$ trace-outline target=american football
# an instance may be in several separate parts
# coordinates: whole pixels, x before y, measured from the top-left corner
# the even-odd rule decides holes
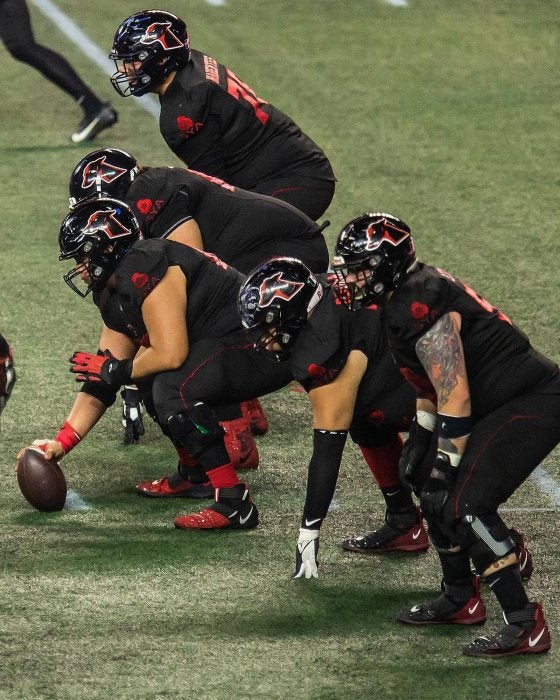
[[[47,460],[38,449],[26,448],[17,463],[17,476],[19,487],[24,497],[33,507],[42,512],[50,512],[63,510],[67,492],[66,480],[63,471],[54,459]]]

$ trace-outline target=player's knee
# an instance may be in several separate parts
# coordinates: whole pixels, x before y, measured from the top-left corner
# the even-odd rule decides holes
[[[223,439],[223,431],[213,410],[207,405],[201,402],[196,402],[188,404],[185,411],[169,416],[165,421],[165,426],[174,445],[186,448],[192,456],[196,458],[208,451],[215,444]]]
[[[469,546],[469,554],[477,572],[481,574],[494,562],[505,557],[516,549],[509,529],[497,514],[487,514],[483,515],[465,515],[460,522],[465,529],[465,539]]]

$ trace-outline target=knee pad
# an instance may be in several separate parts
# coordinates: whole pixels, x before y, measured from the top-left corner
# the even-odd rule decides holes
[[[188,405],[186,411],[169,417],[165,424],[174,445],[186,448],[191,456],[195,459],[208,450],[218,442],[223,440],[223,431],[213,410],[202,402],[196,402]]]
[[[469,541],[469,554],[478,573],[481,574],[494,562],[515,550],[515,546],[509,529],[497,514],[490,514],[485,516],[467,515],[463,517],[462,524],[469,529],[464,533]]]

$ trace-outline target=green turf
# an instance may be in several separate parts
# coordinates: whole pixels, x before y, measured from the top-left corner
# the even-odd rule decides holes
[[[201,504],[144,500],[134,494],[133,485],[142,478],[158,476],[173,468],[173,451],[151,424],[138,447],[121,447],[117,406],[63,464],[70,485],[92,508],[49,515],[34,512],[19,494],[13,471],[16,451],[34,438],[53,435],[71,403],[74,387],[66,362],[75,349],[95,350],[100,323],[90,300],[81,300],[61,282],[66,266],[57,261],[57,231],[67,207],[67,182],[72,167],[91,147],[70,145],[68,138],[80,118],[72,102],[30,69],[14,62],[0,46],[0,204],[0,328],[15,346],[19,380],[13,397],[0,422],[0,470],[4,485],[0,495],[0,698],[296,698],[334,700],[345,698],[557,698],[560,683],[556,648],[546,657],[489,662],[463,658],[458,649],[479,630],[459,629],[412,630],[393,623],[394,611],[430,595],[439,585],[435,553],[419,557],[359,558],[338,549],[343,536],[379,525],[383,503],[355,449],[347,449],[334,510],[323,527],[319,581],[290,581],[310,446],[310,414],[305,396],[285,390],[265,400],[272,431],[259,441],[262,469],[248,476],[263,519],[260,529],[245,533],[186,533],[173,530],[172,517]],[[340,181],[329,213],[331,241],[345,222],[369,207],[395,213],[412,225],[421,257],[451,270],[501,307],[530,334],[536,346],[559,361],[557,299],[559,139],[558,1],[411,0],[408,8],[393,8],[378,0],[228,1],[223,9],[195,0],[165,5],[187,19],[195,47],[213,53],[266,98],[291,115],[328,152]],[[33,9],[38,39],[61,50],[104,98],[113,100],[121,121],[94,144],[125,148],[147,164],[179,164],[160,138],[156,122],[131,99],[120,99],[99,70]],[[560,640],[558,585],[560,562],[555,541],[560,516],[531,480],[513,497],[510,508],[545,509],[507,513],[506,520],[526,531],[538,566],[529,593],[544,602],[554,642]],[[129,2],[78,3],[68,0],[58,3],[106,50],[118,23],[139,5]],[[557,449],[543,466],[560,483],[560,454]],[[490,630],[500,623],[498,608],[489,594]]]

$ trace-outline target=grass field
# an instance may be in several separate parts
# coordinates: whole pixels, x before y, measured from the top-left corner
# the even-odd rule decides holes
[[[548,656],[489,662],[461,657],[460,646],[479,632],[468,628],[415,630],[397,626],[393,612],[433,594],[439,584],[435,555],[362,558],[341,552],[341,538],[380,524],[384,505],[355,449],[348,447],[333,511],[322,530],[320,578],[316,581],[290,580],[310,449],[310,416],[306,396],[285,390],[264,400],[271,424],[270,434],[260,439],[261,469],[249,477],[263,524],[251,533],[188,533],[173,530],[172,517],[201,504],[144,500],[134,495],[135,482],[174,469],[174,452],[151,423],[138,447],[122,447],[116,406],[63,464],[70,486],[89,507],[48,515],[33,511],[20,495],[12,468],[17,450],[35,438],[52,436],[67,412],[75,389],[66,361],[76,349],[95,350],[100,321],[90,301],[77,298],[61,281],[67,266],[57,261],[57,232],[67,206],[67,181],[73,165],[92,147],[71,145],[68,138],[81,116],[71,101],[28,67],[16,63],[0,45],[0,328],[15,348],[19,381],[0,423],[0,699],[287,698],[333,700],[349,698],[558,698],[560,626],[558,530],[560,499],[530,479],[510,501],[505,519],[526,532],[537,565],[529,596],[543,601],[555,646]],[[471,0],[410,0],[407,7],[392,7],[381,0],[261,0],[226,0],[224,7],[194,0],[164,5],[188,20],[193,46],[217,56],[262,95],[292,116],[329,154],[340,182],[329,214],[331,241],[345,222],[369,207],[392,212],[411,224],[421,257],[462,277],[524,328],[537,347],[558,361],[559,158],[558,0]],[[161,139],[156,122],[132,99],[119,99],[101,70],[32,6],[37,38],[64,53],[94,88],[118,108],[121,121],[94,144],[124,148],[149,165],[179,164]],[[140,6],[131,2],[57,2],[106,53],[118,22]],[[542,465],[555,484],[560,483],[560,450]],[[501,623],[496,603],[488,593],[489,631]]]

